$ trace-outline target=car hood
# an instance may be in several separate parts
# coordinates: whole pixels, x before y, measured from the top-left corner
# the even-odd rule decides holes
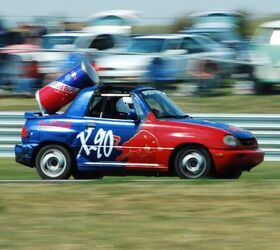
[[[154,56],[153,55],[139,54],[125,54],[123,55],[114,55],[100,58],[97,62],[96,62],[99,67],[106,68],[111,68],[115,69],[126,68],[124,69],[136,68],[147,67],[151,61]]]
[[[233,125],[226,124],[224,123],[216,122],[205,120],[190,118],[184,118],[186,119],[175,120],[181,123],[193,124],[196,125],[205,126],[221,130],[225,131],[239,139],[245,139],[254,138],[254,135],[250,132],[241,128],[233,126]]]

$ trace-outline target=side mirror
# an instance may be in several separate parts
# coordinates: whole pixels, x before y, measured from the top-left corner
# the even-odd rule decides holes
[[[137,112],[132,112],[128,113],[128,114],[127,118],[134,121],[137,125],[138,124],[140,123],[140,120],[137,114],[135,113]]]

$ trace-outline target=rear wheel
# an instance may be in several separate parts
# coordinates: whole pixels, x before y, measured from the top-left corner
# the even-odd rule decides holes
[[[212,168],[212,163],[211,158],[207,150],[201,147],[195,146],[191,146],[193,147],[186,147],[180,150],[177,154],[175,158],[175,170],[178,176],[183,179],[188,178],[192,179],[196,179],[208,176]]]
[[[72,162],[70,154],[67,149],[59,145],[48,145],[41,148],[36,157],[35,163],[36,167],[36,169],[38,173],[42,179],[67,179],[71,176],[72,170]]]

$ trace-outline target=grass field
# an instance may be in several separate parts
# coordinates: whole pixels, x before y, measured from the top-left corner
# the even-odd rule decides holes
[[[263,163],[249,173],[245,173],[240,180],[231,181],[217,180],[183,181],[176,178],[112,177],[105,177],[103,180],[71,183],[0,183],[0,249],[60,249],[64,250],[81,249],[169,249],[192,249],[196,250],[210,249],[240,249],[269,250],[280,248],[279,234],[280,222],[279,212],[280,202],[280,170],[277,163]],[[33,169],[23,167],[10,158],[0,160],[0,179],[11,179],[39,179]]]
[[[5,250],[33,250],[38,249],[81,250],[85,249],[104,250],[158,249],[165,250],[187,249],[196,250],[234,250],[238,249],[255,250],[280,250],[279,232],[280,226],[280,199],[280,168],[279,163],[263,163],[249,173],[244,173],[240,179],[232,181],[216,180],[182,181],[177,178],[129,177],[105,177],[103,180],[65,183],[28,182],[24,183],[6,182],[1,182],[7,180],[40,180],[35,170],[16,164],[12,158],[0,158],[0,249]],[[210,112],[219,113],[225,112],[232,113],[279,113],[280,108],[279,95],[269,96],[221,96],[200,98],[196,97],[175,97],[175,101],[188,113]],[[38,110],[35,99],[13,98],[0,98],[0,111],[16,111]]]
[[[0,158],[0,180],[38,180],[40,179],[37,174],[35,169],[29,168],[15,162],[14,158]],[[240,179],[242,181],[248,181],[271,180],[280,180],[280,163],[276,162],[264,162],[255,168],[250,172],[244,172]],[[121,181],[122,182],[128,180],[148,179],[144,176],[143,178],[137,177],[105,177],[102,183],[109,183],[113,182],[113,183]],[[162,180],[179,180],[177,177],[167,178],[168,177],[152,178],[147,177],[149,179]],[[212,180],[203,180],[203,182],[208,181],[212,182]]]

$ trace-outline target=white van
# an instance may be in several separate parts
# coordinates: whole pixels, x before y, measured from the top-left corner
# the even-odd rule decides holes
[[[271,91],[275,85],[280,84],[280,19],[279,21],[267,22],[260,25],[257,29],[252,39],[252,44],[249,52],[251,61],[254,65],[253,70],[253,74],[255,82],[255,88],[257,92],[262,93]]]

